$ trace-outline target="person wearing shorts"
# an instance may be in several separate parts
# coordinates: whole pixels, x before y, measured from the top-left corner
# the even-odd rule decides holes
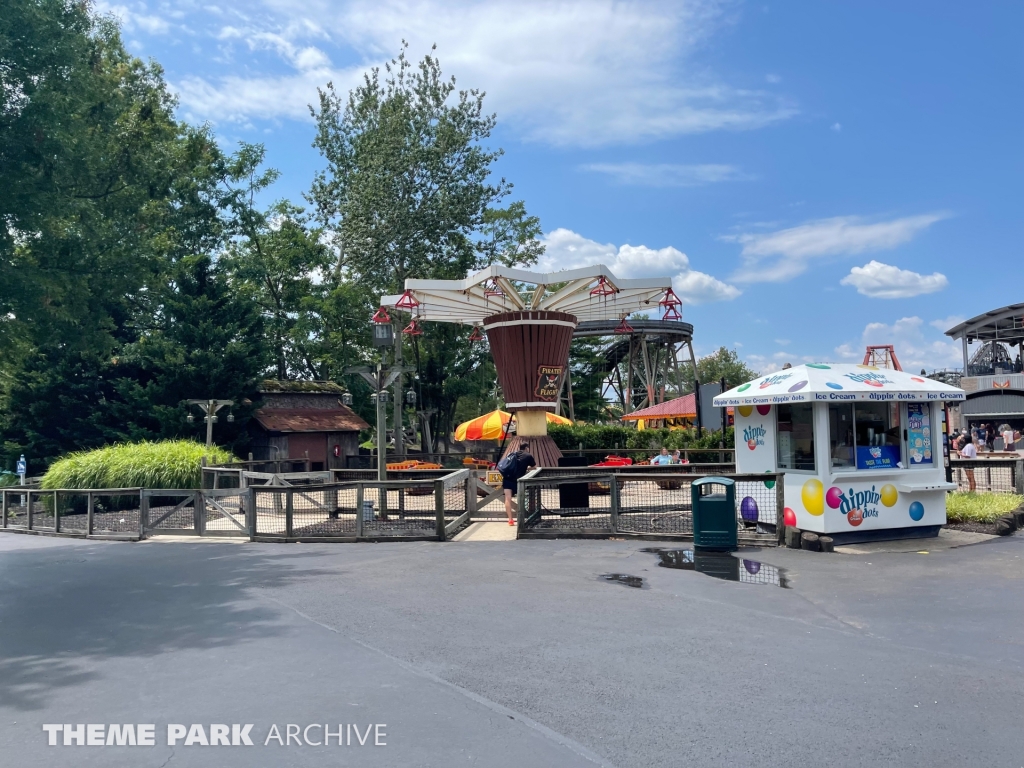
[[[962,459],[973,460],[977,459],[977,450],[973,440],[967,440],[964,446],[960,449],[959,454]],[[969,486],[969,492],[976,492],[976,482],[973,468],[964,468],[964,472],[967,478]]]
[[[515,465],[508,475],[503,475],[502,484],[506,512],[509,526],[516,525],[512,509],[512,495],[516,493],[518,480],[536,465],[534,457],[528,452],[529,444],[526,440],[518,445],[519,455]]]

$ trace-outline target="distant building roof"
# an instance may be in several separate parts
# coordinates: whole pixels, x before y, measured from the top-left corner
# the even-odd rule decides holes
[[[266,394],[331,394],[340,395],[347,390],[333,381],[308,381],[286,380],[264,380],[258,389],[259,392]]]
[[[369,428],[369,424],[347,407],[340,405],[335,408],[260,408],[253,414],[257,422],[267,431],[288,433],[303,432],[334,432],[357,431]]]
[[[652,406],[632,412],[621,417],[623,421],[645,420],[679,418],[696,418],[695,394],[691,393],[686,395]],[[731,406],[727,412],[732,413]]]

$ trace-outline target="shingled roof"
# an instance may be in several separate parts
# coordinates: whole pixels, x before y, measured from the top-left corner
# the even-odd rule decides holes
[[[349,408],[340,405],[335,408],[261,408],[255,412],[254,417],[263,428],[270,432],[283,432],[287,433],[304,432],[341,432],[368,429],[370,425]]]

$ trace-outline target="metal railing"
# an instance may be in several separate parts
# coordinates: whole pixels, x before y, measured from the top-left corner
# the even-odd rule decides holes
[[[970,491],[973,479],[974,490],[980,492],[1013,493],[1024,494],[1024,459],[1008,457],[966,460],[953,458],[950,462],[953,482],[957,483],[959,491]]]
[[[0,488],[0,528],[39,533],[102,538],[137,539],[142,538],[142,488],[107,489],[43,490],[36,488]]]
[[[410,452],[402,456],[401,460],[416,460],[441,464],[444,469],[463,468],[465,459],[494,462],[498,459],[498,448],[493,448],[488,450],[472,451],[461,453],[435,453],[431,454]],[[645,448],[641,449],[627,448],[603,449],[563,449],[563,456],[585,456],[590,464],[601,462],[608,456],[612,455],[628,457],[637,462],[647,462],[661,451],[658,449]],[[714,448],[688,448],[680,450],[681,460],[693,463],[734,463],[735,451],[731,448],[720,449]],[[376,455],[360,454],[346,457],[346,467],[350,470],[375,470],[377,465]],[[398,461],[400,457],[388,456],[386,460],[390,463]]]
[[[779,543],[784,530],[783,521],[784,501],[781,473],[739,474],[714,471],[681,471],[677,468],[646,467],[634,472],[631,467],[600,470],[537,469],[521,479],[518,485],[518,534],[520,538],[590,537],[626,536],[644,538],[670,538],[693,539],[693,513],[691,501],[691,485],[694,480],[711,475],[728,477],[736,482],[736,512],[741,543],[773,545]]]

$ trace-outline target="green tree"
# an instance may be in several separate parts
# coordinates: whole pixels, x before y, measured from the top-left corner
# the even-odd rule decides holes
[[[698,375],[702,384],[720,381],[724,376],[726,389],[730,389],[758,377],[759,373],[751,369],[739,359],[738,353],[723,346],[714,352],[697,360],[697,367]],[[693,370],[692,366],[686,366],[683,370],[685,385],[688,391],[692,392],[694,388]]]
[[[484,210],[480,228],[480,236],[477,243],[478,257],[478,267],[484,267],[495,263],[507,266],[523,266],[535,264],[545,250],[545,246],[539,240],[542,230],[539,218],[527,214],[523,201],[512,202],[507,208],[488,208]]]
[[[406,43],[400,55],[385,66],[386,77],[375,67],[345,99],[330,84],[319,92],[319,108],[310,108],[318,126],[314,145],[327,160],[327,169],[317,174],[309,196],[333,236],[340,262],[365,288],[379,295],[401,292],[406,278],[460,278],[476,264],[475,234],[484,222],[485,212],[506,195],[511,186],[503,179],[491,183],[491,165],[503,152],[486,148],[480,143],[489,138],[497,119],[483,112],[483,93],[473,90],[456,92],[455,79],[444,79],[437,59],[429,54],[415,67],[406,57]]]

